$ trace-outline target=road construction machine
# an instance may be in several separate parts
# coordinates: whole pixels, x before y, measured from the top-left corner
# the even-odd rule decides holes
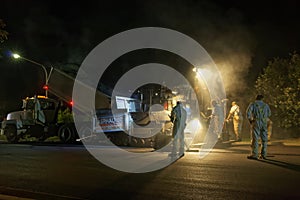
[[[90,140],[97,141],[99,132],[103,132],[111,141],[117,145],[122,145],[149,147],[159,148],[171,141],[171,134],[172,124],[168,116],[170,113],[171,104],[169,104],[169,109],[164,109],[151,112],[143,108],[142,103],[139,99],[117,96],[113,99],[108,95],[96,89],[95,100],[95,113],[91,113],[93,120],[93,124],[88,124],[80,130],[76,130],[72,115],[72,94],[74,78],[58,69],[52,68],[48,81],[47,89],[53,98],[37,95],[23,99],[23,105],[21,110],[8,113],[7,117],[2,123],[1,134],[4,134],[10,143],[17,143],[21,138],[34,137],[41,141],[53,136],[58,136],[63,143],[73,143],[76,141]],[[157,132],[157,127],[161,127],[157,134],[152,134],[153,128],[146,126],[150,123],[151,118],[155,120]],[[114,103],[116,107],[117,113],[112,113],[111,107]],[[80,105],[76,105],[76,114],[80,114]],[[87,90],[91,90],[90,86],[84,85]],[[84,113],[82,119],[84,121]],[[139,137],[134,136],[139,134]]]

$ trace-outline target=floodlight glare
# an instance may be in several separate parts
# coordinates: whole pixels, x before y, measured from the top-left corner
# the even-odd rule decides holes
[[[20,58],[20,55],[18,54],[12,54],[12,56],[16,59]]]

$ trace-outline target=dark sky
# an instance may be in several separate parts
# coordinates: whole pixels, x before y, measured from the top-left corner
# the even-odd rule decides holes
[[[242,93],[249,85],[253,85],[257,76],[267,64],[267,61],[275,57],[285,57],[294,51],[299,51],[300,45],[300,28],[299,24],[300,16],[300,2],[288,0],[282,1],[243,1],[217,0],[193,1],[181,0],[153,1],[148,0],[138,1],[72,1],[2,0],[0,4],[0,16],[7,24],[6,29],[9,33],[9,40],[1,44],[0,80],[1,88],[0,101],[10,100],[33,94],[40,89],[43,82],[43,72],[27,62],[14,61],[6,56],[8,50],[16,51],[26,57],[47,65],[51,64],[62,69],[77,69],[87,54],[98,44],[107,38],[122,31],[138,27],[155,26],[173,29],[181,32],[195,39],[205,48],[215,61],[223,75],[227,92],[233,96]],[[238,83],[239,87],[233,87]]]

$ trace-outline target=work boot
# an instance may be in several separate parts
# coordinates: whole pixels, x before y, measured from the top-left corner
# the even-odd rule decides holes
[[[265,155],[261,155],[260,158],[261,159],[267,160],[265,159],[267,159]]]
[[[253,155],[250,155],[246,157],[249,159],[258,160],[258,157]]]
[[[183,153],[178,154],[181,155],[179,157],[181,158],[182,157],[186,154]]]

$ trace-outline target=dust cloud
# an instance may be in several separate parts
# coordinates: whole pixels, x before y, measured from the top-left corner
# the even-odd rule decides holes
[[[251,63],[256,45],[255,39],[246,25],[244,17],[239,10],[229,5],[225,5],[215,4],[214,1],[184,1],[176,0],[171,2],[166,1],[157,3],[152,1],[149,3],[143,5],[145,10],[144,15],[149,18],[152,23],[163,27],[172,28],[188,35],[193,38],[204,47],[214,60],[220,71],[224,82],[226,92],[229,96],[234,97],[240,95],[248,87],[249,79],[248,74],[252,63]]]

